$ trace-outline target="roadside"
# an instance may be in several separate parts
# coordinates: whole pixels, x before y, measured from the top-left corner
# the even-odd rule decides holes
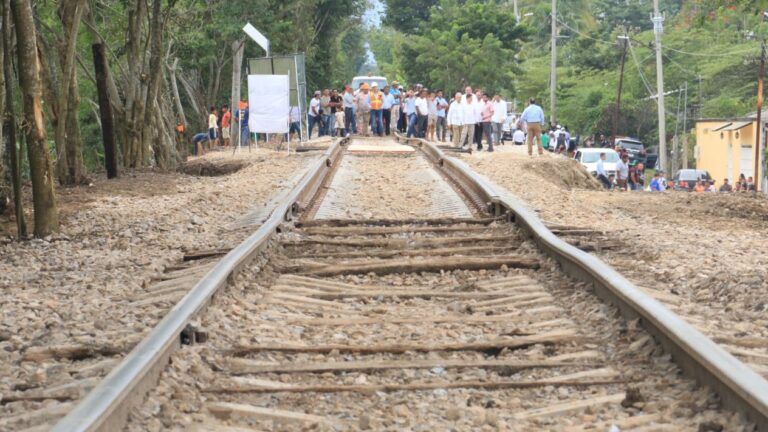
[[[494,154],[476,153],[462,158],[473,168],[526,202],[548,223],[605,231],[603,236],[616,241],[615,246],[594,252],[639,286],[674,310],[763,375],[768,377],[768,249],[764,246],[768,233],[768,199],[744,194],[691,193],[670,191],[663,193],[631,192],[609,192],[594,188],[589,181],[575,182],[573,170],[579,168],[574,162],[552,155],[531,159],[519,148],[506,148]]]
[[[83,370],[102,377],[125,351],[158,321],[175,302],[175,298],[159,303],[133,301],[137,295],[145,296],[152,280],[160,280],[166,267],[177,265],[185,254],[201,250],[230,248],[253,231],[253,227],[238,225],[250,209],[264,207],[272,196],[292,186],[319,153],[287,154],[264,149],[255,149],[233,156],[229,151],[213,152],[193,162],[216,166],[242,165],[241,169],[224,175],[200,177],[177,173],[135,172],[116,180],[96,179],[92,186],[61,189],[58,195],[62,212],[62,232],[54,236],[24,242],[0,241],[0,310],[0,394],[7,395],[32,389],[63,385],[83,377]],[[41,402],[9,402],[3,401],[0,418],[42,408]],[[79,345],[92,348],[87,354],[70,356],[60,350]],[[117,356],[102,356],[99,349],[105,346],[118,349]],[[195,282],[188,277],[178,286],[182,291]],[[92,382],[77,381],[83,393]],[[77,399],[76,394],[59,400]],[[43,353],[33,359],[30,352]]]

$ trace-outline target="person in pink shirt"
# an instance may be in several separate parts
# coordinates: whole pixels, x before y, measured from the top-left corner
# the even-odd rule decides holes
[[[484,135],[488,143],[488,152],[493,152],[492,121],[494,111],[493,104],[491,103],[487,94],[482,94],[482,102],[483,106],[481,114],[483,135]],[[482,138],[478,144],[478,150],[482,150]]]

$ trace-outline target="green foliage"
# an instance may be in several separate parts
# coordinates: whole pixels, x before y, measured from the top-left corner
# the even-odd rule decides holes
[[[410,34],[418,32],[430,17],[431,8],[439,3],[439,0],[384,0],[386,16],[384,17],[383,24],[391,27],[401,32]]]
[[[433,9],[429,20],[422,25],[420,33],[407,36],[394,52],[397,66],[392,72],[401,72],[409,83],[421,82],[431,87],[453,91],[469,84],[492,93],[501,92],[510,97],[514,88],[515,54],[526,31],[517,24],[511,7],[507,4],[474,0],[463,1],[453,0],[442,0]]]

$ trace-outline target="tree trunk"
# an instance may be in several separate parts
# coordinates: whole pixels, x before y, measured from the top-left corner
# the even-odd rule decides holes
[[[60,183],[64,185],[71,185],[81,183],[84,179],[84,167],[82,155],[82,146],[77,115],[79,108],[79,98],[75,70],[75,58],[78,32],[82,15],[85,8],[85,0],[60,1],[58,11],[62,25],[63,37],[59,45],[61,69],[57,98],[57,112],[54,138],[57,146],[57,171]]]
[[[143,122],[145,126],[142,136],[142,144],[144,148],[154,147],[156,154],[156,160],[158,156],[157,146],[162,144],[160,129],[156,129],[156,133],[152,133],[146,126],[152,124],[155,119],[155,124],[158,128],[162,125],[157,122],[155,108],[159,91],[163,68],[161,67],[163,42],[163,23],[161,11],[161,0],[154,0],[152,7],[152,14],[150,22],[150,48],[149,77],[146,95]],[[161,153],[166,150],[160,150]]]
[[[141,100],[142,86],[141,77],[143,73],[142,40],[142,26],[146,11],[144,1],[135,1],[135,8],[128,13],[129,28],[126,49],[128,53],[128,79],[125,86],[125,98],[126,96],[123,136],[122,141],[124,146],[123,151],[123,162],[125,166],[132,168],[139,166],[142,162],[140,158],[140,148],[141,125],[139,120],[143,118],[142,104]]]
[[[110,100],[108,84],[108,77],[109,71],[105,51],[105,45],[102,43],[92,45],[95,72],[99,102],[100,115],[104,149],[105,153],[105,166],[109,180],[118,176],[117,155],[115,141],[112,107]]]
[[[239,103],[241,99],[241,76],[243,56],[244,46],[245,41],[242,39],[232,43],[233,55],[233,64],[232,87],[230,112],[238,112],[239,108]],[[237,123],[233,121],[230,125],[232,146],[240,146],[240,135]]]
[[[44,237],[58,230],[59,224],[55,199],[53,169],[47,146],[44,116],[42,108],[42,91],[35,25],[31,6],[29,0],[12,0],[11,5],[18,44],[17,48],[20,86],[24,110],[24,128],[27,139],[27,146],[33,192],[34,216],[35,221],[34,234],[39,237]]]
[[[169,67],[170,81],[172,91],[175,105],[176,106],[177,114],[181,123],[184,127],[185,131],[188,126],[186,117],[183,106],[181,101],[177,83],[176,72],[178,65],[179,59],[175,58],[171,67]]]

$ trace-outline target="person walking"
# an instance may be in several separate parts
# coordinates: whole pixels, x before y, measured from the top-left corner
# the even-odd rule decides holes
[[[345,88],[344,94],[342,97],[342,105],[344,113],[344,124],[345,134],[347,137],[351,135],[355,129],[355,113],[354,115],[355,98],[352,89],[350,85],[346,85]]]
[[[428,114],[429,110],[427,98],[428,96],[426,89],[421,89],[419,95],[415,100],[415,104],[417,119],[416,121],[417,123],[416,129],[417,133],[417,137],[421,138],[425,138],[427,130],[428,122]]]
[[[472,92],[464,94],[463,98],[465,102],[462,103],[462,126],[460,140],[460,147],[463,148],[466,142],[470,149],[473,141],[476,121],[475,108],[476,103],[473,103],[473,96]]]
[[[369,92],[369,87],[367,83],[361,86],[361,90],[357,97],[357,103],[356,107],[357,117],[357,122],[360,134],[364,136],[369,136],[368,128],[371,120],[371,98]]]
[[[310,102],[310,108],[308,114],[308,139],[312,139],[312,131],[315,125],[319,126],[318,127],[318,136],[322,136],[322,131],[320,130],[321,122],[320,114],[321,96],[321,91],[315,91],[312,99]]]
[[[436,127],[437,139],[442,142],[445,142],[446,138],[447,130],[447,115],[446,111],[448,107],[448,102],[444,99],[442,90],[437,90],[436,94],[437,112],[437,118]]]
[[[507,113],[507,104],[498,93],[493,98],[493,110],[492,125],[494,141],[495,145],[503,145],[504,141],[503,136],[503,126],[506,121]]]
[[[370,94],[371,108],[371,114],[372,134],[380,137],[384,135],[383,116],[383,101],[384,95],[379,89],[377,83],[372,83],[372,90]]]
[[[492,120],[494,112],[493,107],[493,103],[489,99],[488,95],[484,94],[482,97],[482,104],[483,108],[481,113],[482,127],[483,134],[487,140],[488,146],[488,152],[494,152],[493,143],[492,124]],[[482,138],[481,143],[477,150],[482,150]]]
[[[383,90],[383,103],[382,108],[383,118],[384,134],[388,136],[390,135],[391,128],[392,114],[392,110],[394,103],[394,96],[391,94],[389,86],[385,86]]]
[[[294,137],[298,136],[300,141],[301,131],[300,124],[301,118],[301,114],[299,106],[291,106],[289,113],[289,132],[286,136],[286,141],[293,141]]]
[[[529,100],[529,104],[521,115],[521,120],[526,124],[527,130],[527,144],[529,156],[533,156],[533,143],[535,139],[537,143],[538,154],[543,156],[543,150],[541,141],[542,127],[544,123],[544,113],[541,107],[537,105],[535,98],[531,97]]]
[[[453,146],[457,148],[461,147],[461,143],[460,141],[462,132],[463,116],[462,105],[461,101],[462,93],[457,92],[447,111],[447,119],[446,119],[448,126],[451,130],[451,135]]]

